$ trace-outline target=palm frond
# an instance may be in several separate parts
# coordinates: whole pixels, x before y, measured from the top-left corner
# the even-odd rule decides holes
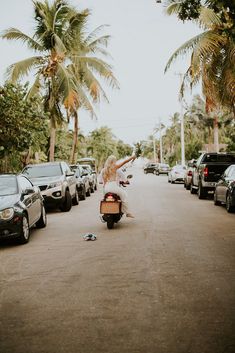
[[[34,96],[38,95],[41,87],[41,77],[42,75],[40,70],[36,75],[36,78],[33,84],[30,88],[26,96],[26,99],[29,99],[33,97]]]
[[[11,65],[7,68],[6,74],[6,78],[11,81],[14,82],[15,82],[22,77],[26,75],[30,72],[31,69],[36,68],[41,64],[44,62],[43,57],[39,56],[34,56],[36,57],[31,57],[18,62]]]
[[[28,46],[29,49],[32,49],[36,51],[44,51],[44,50],[43,46],[32,38],[25,34],[19,30],[15,28],[10,28],[2,32],[1,36],[3,39],[12,40],[18,40],[24,43]]]
[[[176,14],[176,15],[180,12],[181,8],[181,5],[182,1],[175,1],[168,4],[170,5],[167,6],[165,11],[167,15],[171,15]]]
[[[201,25],[206,28],[212,28],[216,26],[221,26],[223,23],[220,18],[218,14],[217,14],[210,8],[202,6],[200,10],[199,20],[198,20]]]
[[[112,72],[112,67],[104,61],[95,57],[80,56],[78,57],[81,62],[82,63],[87,65],[91,70],[95,72],[101,77],[107,81],[109,85],[113,88],[119,88],[119,84]]]
[[[58,63],[57,75],[58,79],[58,91],[60,94],[62,98],[62,102],[63,101],[69,96],[71,92],[75,92],[77,91],[77,87],[75,83],[76,81],[74,80],[76,80],[73,76],[70,71],[68,71],[66,67],[62,63]]]

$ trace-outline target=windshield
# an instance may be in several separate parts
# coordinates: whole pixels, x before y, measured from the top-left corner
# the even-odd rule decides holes
[[[78,160],[78,163],[82,165],[86,165],[90,166],[92,170],[95,170],[96,166],[95,160],[93,159],[91,159],[87,158],[89,159],[83,158],[82,158]]]
[[[202,163],[214,163],[212,162],[218,163],[216,162],[225,163],[235,163],[235,154],[224,154],[219,155],[215,154],[206,154],[203,158]]]
[[[62,175],[62,171],[60,167],[60,165],[36,165],[32,166],[29,166],[24,169],[23,173],[27,175],[30,178],[49,177],[61,176]]]
[[[160,164],[160,167],[167,168],[169,168],[169,165],[167,164]]]
[[[0,176],[0,196],[4,196],[16,194],[18,193],[18,190],[16,178],[15,176]]]

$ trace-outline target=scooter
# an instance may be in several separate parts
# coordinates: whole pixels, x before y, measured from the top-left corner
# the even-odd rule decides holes
[[[112,229],[115,223],[119,222],[123,215],[122,210],[121,212],[122,207],[122,203],[120,197],[116,194],[110,192],[105,194],[104,198],[100,203],[100,213],[102,214],[101,218],[102,216],[103,221],[107,223],[107,227],[108,229]],[[125,187],[126,187],[126,185],[130,184],[129,180],[125,181],[120,181],[120,186]],[[132,178],[132,175],[128,175],[127,178],[128,179]]]

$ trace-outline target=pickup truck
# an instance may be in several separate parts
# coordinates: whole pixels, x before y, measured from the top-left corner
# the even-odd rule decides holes
[[[202,153],[198,160],[196,162],[193,167],[192,178],[190,189],[191,194],[198,192],[199,199],[203,199],[206,198],[208,191],[215,191],[215,186],[220,177],[224,172],[230,164],[235,164],[235,153]]]

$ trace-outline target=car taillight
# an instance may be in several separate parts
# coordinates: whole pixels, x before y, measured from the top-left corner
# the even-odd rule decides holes
[[[192,176],[192,171],[188,171],[188,176]]]
[[[205,177],[208,177],[209,173],[208,167],[205,167],[203,172]]]

